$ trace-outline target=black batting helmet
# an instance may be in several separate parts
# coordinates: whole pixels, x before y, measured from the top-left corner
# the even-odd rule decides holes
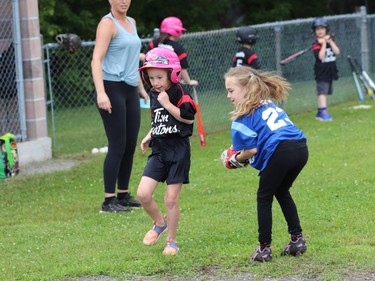
[[[325,27],[329,32],[329,26],[328,22],[324,18],[318,17],[319,18],[315,18],[312,24],[312,25],[311,29],[312,28],[314,31],[316,27],[320,26]]]
[[[255,44],[258,37],[257,34],[257,32],[253,27],[249,26],[244,26],[246,27],[242,27],[237,30],[236,35],[237,41],[242,44],[245,43],[251,44],[251,45]]]
[[[65,34],[59,34],[55,37],[57,42],[63,47],[67,49],[70,53],[74,53],[75,52],[81,47],[82,43],[80,38],[77,34],[67,33]]]

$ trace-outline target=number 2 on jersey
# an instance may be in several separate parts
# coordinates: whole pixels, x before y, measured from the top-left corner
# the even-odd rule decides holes
[[[275,108],[268,108],[262,112],[262,119],[265,120],[268,126],[271,130],[272,131],[279,129],[279,128],[287,125],[286,121],[292,124],[292,123],[289,118],[286,118],[278,120],[279,114],[278,112],[283,112],[283,110],[277,107]]]

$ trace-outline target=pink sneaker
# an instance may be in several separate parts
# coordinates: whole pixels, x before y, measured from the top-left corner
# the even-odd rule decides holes
[[[177,255],[179,249],[176,242],[171,240],[167,239],[167,241],[165,245],[163,252],[164,255]]]
[[[143,243],[146,245],[152,245],[157,242],[160,236],[167,231],[168,227],[167,224],[166,220],[163,226],[159,226],[154,223],[153,227],[147,232],[143,240]]]

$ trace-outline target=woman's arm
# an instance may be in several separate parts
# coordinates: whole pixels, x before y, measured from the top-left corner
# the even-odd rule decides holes
[[[109,44],[116,31],[114,24],[110,18],[104,18],[99,22],[96,33],[96,38],[92,61],[91,62],[92,75],[97,95],[97,101],[98,107],[108,111],[111,114],[111,105],[107,95],[105,92],[104,87],[102,71],[102,61],[108,49]]]

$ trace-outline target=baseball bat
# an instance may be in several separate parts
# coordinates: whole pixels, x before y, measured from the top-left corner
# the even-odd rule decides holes
[[[311,49],[312,47],[310,46],[293,54],[282,60],[280,62],[281,65],[284,65],[297,58]],[[335,38],[335,34],[333,33],[332,32],[329,36],[333,39]]]
[[[286,58],[285,58],[282,60],[280,62],[281,65],[284,65],[297,58],[311,49],[311,47],[307,47],[309,48],[306,48],[291,55]]]
[[[355,58],[354,57],[354,62],[356,66],[359,71],[356,73],[359,73],[359,77],[362,83],[367,94],[373,99],[375,98],[374,94],[375,86],[374,82],[371,79],[368,75],[366,71],[363,70],[361,66]],[[367,77],[367,78],[365,77],[366,75]]]
[[[364,97],[363,95],[362,88],[360,86],[357,75],[355,68],[350,55],[348,55],[347,58],[351,68],[353,77],[355,84],[356,89],[359,96],[359,100],[362,101],[364,101]]]
[[[206,134],[204,128],[199,105],[197,92],[196,87],[193,87],[193,92],[194,100],[196,107],[197,118],[198,124],[198,132],[200,140],[200,144],[201,146],[205,146],[207,145],[206,138]]]

